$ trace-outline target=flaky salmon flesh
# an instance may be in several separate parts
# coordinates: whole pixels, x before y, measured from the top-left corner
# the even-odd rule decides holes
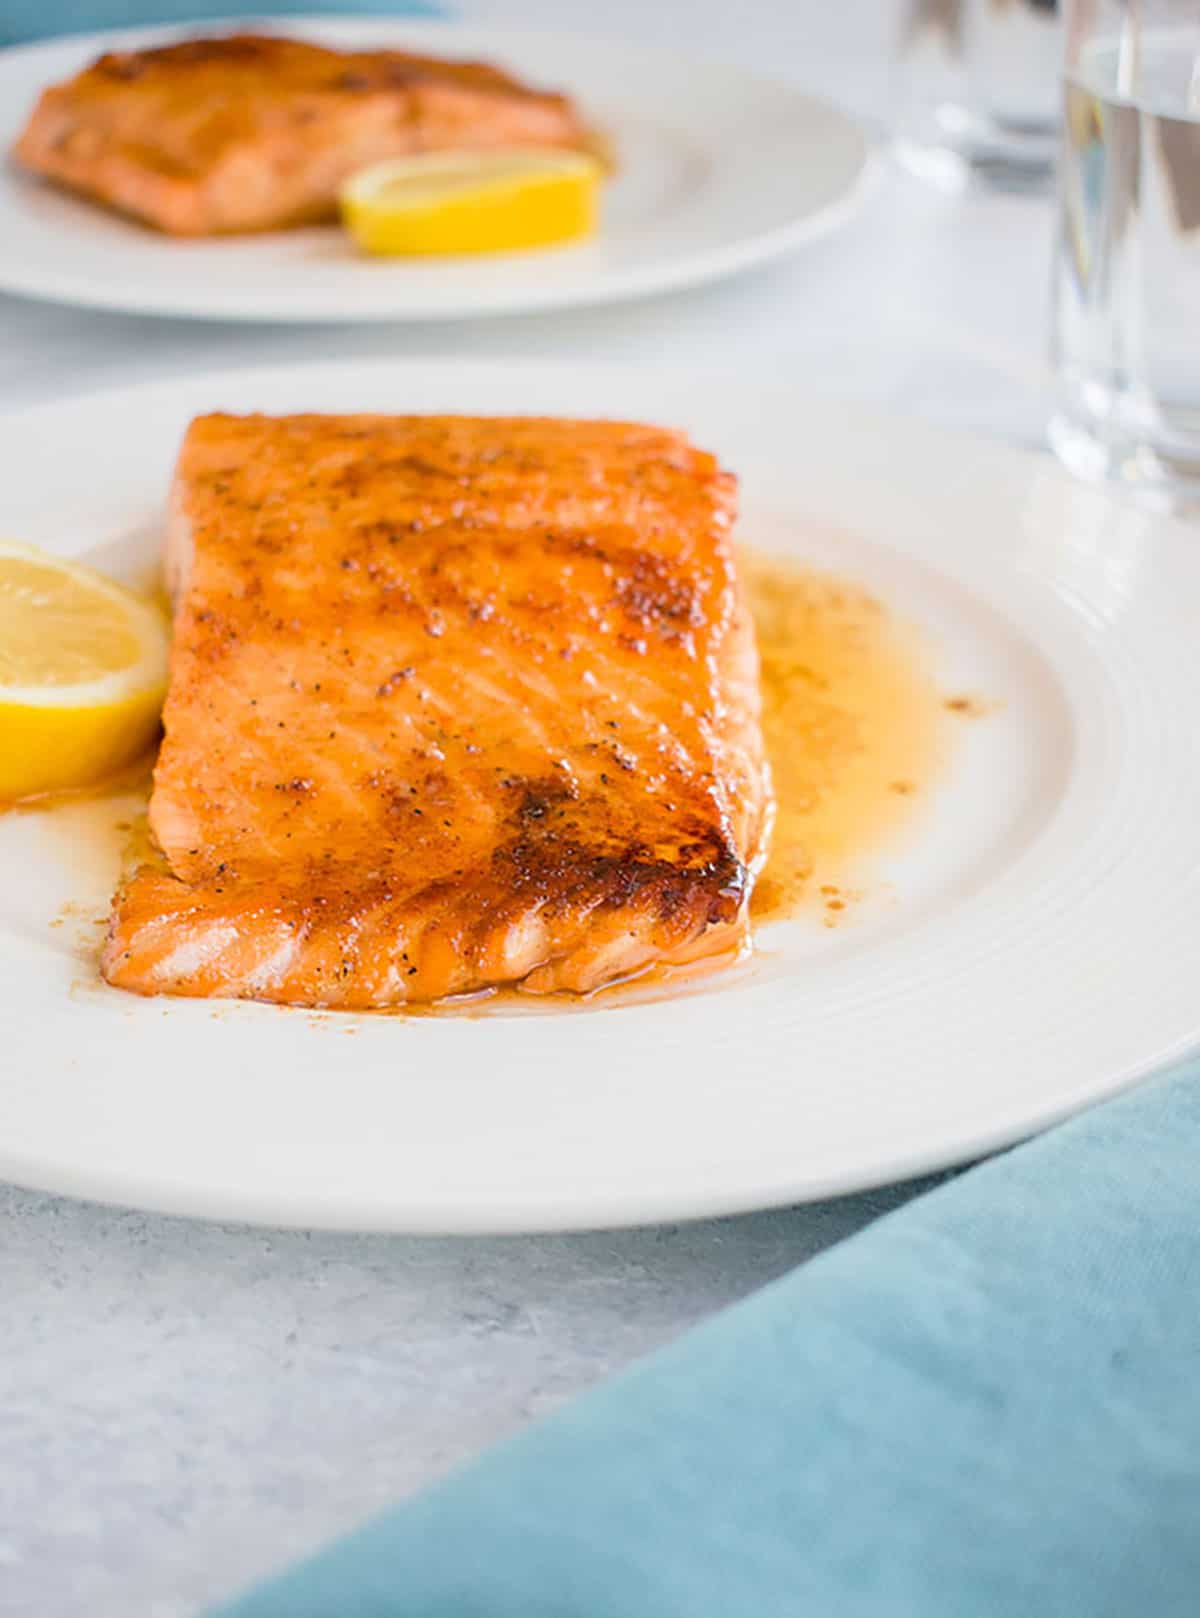
[[[19,164],[62,185],[168,233],[189,236],[264,231],[336,218],[338,188],[356,171],[374,162],[424,151],[486,148],[504,145],[592,147],[597,140],[565,95],[534,90],[487,64],[452,62],[394,51],[348,52],[286,37],[244,35],[200,39],[141,51],[106,54],[74,78],[44,91],[13,151]]]
[[[760,727],[757,652],[732,546],[736,482],[680,432],[616,422],[438,417],[207,415],[190,426],[177,468],[167,542],[167,574],[176,602],[172,667],[149,819],[164,860],[140,870],[116,896],[102,968],[109,982],[146,995],[237,996],[315,1007],[388,1007],[513,984],[530,991],[590,991],[659,963],[728,952],[745,933],[749,896],[766,841],[770,795]]]

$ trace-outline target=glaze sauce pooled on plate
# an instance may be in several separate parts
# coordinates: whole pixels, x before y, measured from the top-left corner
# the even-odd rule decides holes
[[[756,920],[776,919],[818,902],[832,925],[844,911],[850,894],[848,870],[855,858],[872,850],[903,821],[935,772],[944,701],[925,665],[916,633],[899,624],[869,592],[854,584],[798,564],[743,549],[740,559],[756,625],[762,669],[763,726],[774,779],[776,817],[770,855],[754,893],[752,911]]]
[[[756,626],[761,662],[764,732],[773,772],[776,814],[770,854],[753,894],[752,917],[757,924],[812,910],[830,927],[842,920],[857,896],[854,865],[900,828],[935,777],[949,710],[956,713],[966,699],[946,699],[927,669],[919,639],[862,587],[826,572],[743,549],[741,563]],[[148,759],[91,791],[11,806],[62,823],[65,855],[74,862],[93,852],[112,868],[109,892],[139,864],[162,861],[149,837],[144,808],[151,784]],[[554,1011],[571,1004],[610,1004],[680,994],[738,958],[738,952],[682,967],[657,969],[589,996],[535,996],[512,989],[399,1011],[401,1015],[470,1015],[492,1010]]]

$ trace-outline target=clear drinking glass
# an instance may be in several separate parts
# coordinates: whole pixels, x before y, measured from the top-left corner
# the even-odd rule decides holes
[[[1022,190],[1042,186],[1051,174],[1057,146],[1059,77],[1061,57],[1056,0],[905,0],[898,55],[894,124],[896,153],[908,167],[943,186],[957,188],[976,180]]]
[[[1118,480],[1160,507],[1176,507],[1200,500],[1200,0],[1067,0],[1064,125],[1054,295],[1054,356],[1059,378],[1059,408],[1051,426],[1051,441],[1066,464],[1084,477]]]

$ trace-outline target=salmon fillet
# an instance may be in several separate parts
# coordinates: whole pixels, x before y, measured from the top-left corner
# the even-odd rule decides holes
[[[192,423],[179,461],[167,542],[169,578],[177,600],[171,678],[149,818],[164,864],[141,869],[116,897],[102,968],[109,982],[145,994],[248,997],[308,1006],[384,1007],[516,983],[531,991],[590,990],[658,963],[726,950],[741,937],[769,817],[754,638],[731,547],[735,480],[680,433],[632,424],[529,419],[211,416]]]
[[[344,52],[285,37],[237,35],[196,40],[142,51],[106,54],[74,78],[44,91],[13,151],[18,162],[37,173],[171,234],[190,236],[270,230],[333,219],[340,185],[355,171],[373,162],[427,150],[520,145],[581,146],[592,140],[566,96],[534,91],[493,67],[388,51]]]

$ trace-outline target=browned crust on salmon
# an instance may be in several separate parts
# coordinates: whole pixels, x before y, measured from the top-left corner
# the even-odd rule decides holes
[[[658,962],[726,951],[741,934],[769,814],[753,636],[731,545],[735,481],[680,433],[632,424],[526,419],[209,416],[192,425],[179,462],[168,562],[178,595],[171,682],[150,818],[164,867],[142,871],[117,897],[103,968],[110,982],[145,993],[246,996],[314,1006],[381,1007],[517,982],[533,990],[589,990]]]
[[[532,89],[488,64],[451,62],[397,51],[341,52],[298,39],[247,34],[194,40],[148,50],[106,54],[74,78],[44,90],[13,152],[25,168],[170,234],[189,236],[264,231],[335,218],[339,187],[352,173],[371,163],[416,152],[511,145],[587,146],[594,140],[566,95]]]

